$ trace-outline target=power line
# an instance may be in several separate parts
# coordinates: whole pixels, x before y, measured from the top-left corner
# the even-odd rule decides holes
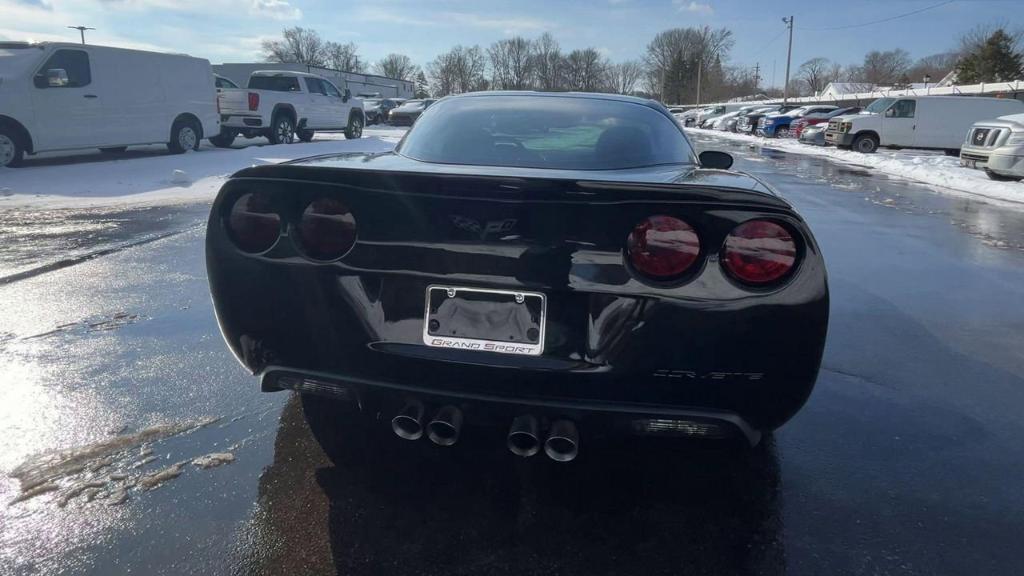
[[[801,30],[812,31],[827,31],[840,30],[863,27],[895,20],[927,11],[953,3],[958,0],[946,0],[946,1],[923,8],[890,17],[872,21],[855,24],[832,27],[816,28],[801,28]]]

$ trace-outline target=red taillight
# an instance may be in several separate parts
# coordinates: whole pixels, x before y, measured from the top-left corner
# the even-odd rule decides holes
[[[352,248],[356,239],[356,221],[351,211],[343,202],[332,198],[321,198],[311,202],[303,212],[298,227],[298,233],[302,251],[311,259],[325,261],[334,260],[342,257]]]
[[[248,108],[250,111],[254,111],[258,110],[259,105],[260,101],[260,97],[258,93],[252,92],[248,92]]]
[[[789,231],[780,225],[767,220],[752,220],[737,226],[726,238],[722,262],[725,268],[732,277],[741,282],[753,285],[763,285],[779,280],[792,270],[796,261],[797,247]]]
[[[668,216],[659,215],[649,217],[635,226],[627,239],[627,253],[632,266],[643,275],[660,280],[672,279],[681,275],[695,262],[700,252],[700,242],[696,231],[684,221]]]
[[[245,193],[234,202],[227,220],[228,231],[235,244],[242,250],[249,253],[259,253],[267,251],[276,243],[281,231],[281,216],[274,210],[269,195],[256,193]]]

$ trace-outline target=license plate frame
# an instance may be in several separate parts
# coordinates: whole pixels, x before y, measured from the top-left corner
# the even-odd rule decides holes
[[[444,285],[431,285],[426,288],[422,338],[424,345],[431,347],[518,355],[539,356],[543,353],[546,333],[547,313],[547,298],[545,294],[536,292],[480,288]],[[492,313],[492,320],[503,316],[515,326],[502,325],[514,333],[508,338],[499,338],[493,333],[486,334],[474,333],[471,327],[467,327],[467,318],[481,319],[481,315],[488,312]],[[531,328],[538,330],[537,338],[531,342],[528,336]],[[436,327],[432,330],[431,320],[436,321]],[[496,325],[492,322],[487,328],[494,329]]]

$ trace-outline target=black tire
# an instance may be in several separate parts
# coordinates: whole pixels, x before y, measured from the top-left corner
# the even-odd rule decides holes
[[[231,147],[237,135],[234,131],[222,131],[221,133],[208,139],[214,146],[222,148],[227,148]]]
[[[290,144],[294,142],[295,138],[295,122],[289,114],[284,112],[278,112],[273,118],[268,136],[270,143],[275,145],[280,144]]]
[[[782,126],[775,130],[775,138],[788,138],[789,136],[790,130],[788,126]]]
[[[350,116],[348,124],[344,132],[346,139],[356,139],[361,138],[364,124],[364,120],[362,114],[352,114]]]
[[[872,153],[876,152],[879,146],[879,142],[877,138],[870,134],[862,134],[855,137],[852,144],[852,150],[863,153]]]
[[[958,149],[947,149],[943,151],[945,155],[951,157],[959,157],[960,155],[960,150]]]
[[[309,129],[302,129],[297,132],[297,136],[300,141],[305,142],[309,142],[313,140],[316,131]]]
[[[100,148],[101,153],[108,154],[119,154],[123,153],[127,150],[128,146],[117,146],[115,147],[108,147]]]
[[[23,163],[25,148],[20,135],[13,129],[7,126],[0,125],[0,168],[7,167],[15,167],[19,166]]]
[[[1007,176],[998,174],[993,172],[989,170],[985,170],[985,172],[990,179],[994,181],[1021,181],[1023,177],[1013,176]]]
[[[196,120],[189,118],[184,118],[176,121],[172,127],[171,132],[171,138],[167,145],[168,149],[174,154],[180,154],[192,150],[198,150],[202,139],[202,128]]]

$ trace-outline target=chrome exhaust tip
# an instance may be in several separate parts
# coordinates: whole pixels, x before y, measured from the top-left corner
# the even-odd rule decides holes
[[[559,462],[569,462],[576,458],[579,448],[579,438],[578,431],[574,423],[568,420],[558,420],[552,424],[547,438],[544,444],[544,450],[548,457]]]
[[[455,444],[458,440],[462,424],[462,413],[460,409],[454,406],[446,405],[439,409],[434,417],[427,426],[428,436],[432,442],[440,446],[450,446]]]
[[[539,426],[537,418],[532,415],[520,415],[514,419],[507,435],[507,445],[510,451],[517,456],[528,457],[535,455],[540,449]]]
[[[423,433],[423,429],[424,407],[422,403],[416,400],[409,400],[395,417],[391,421],[392,430],[399,437],[408,440],[416,440],[422,437]]]

